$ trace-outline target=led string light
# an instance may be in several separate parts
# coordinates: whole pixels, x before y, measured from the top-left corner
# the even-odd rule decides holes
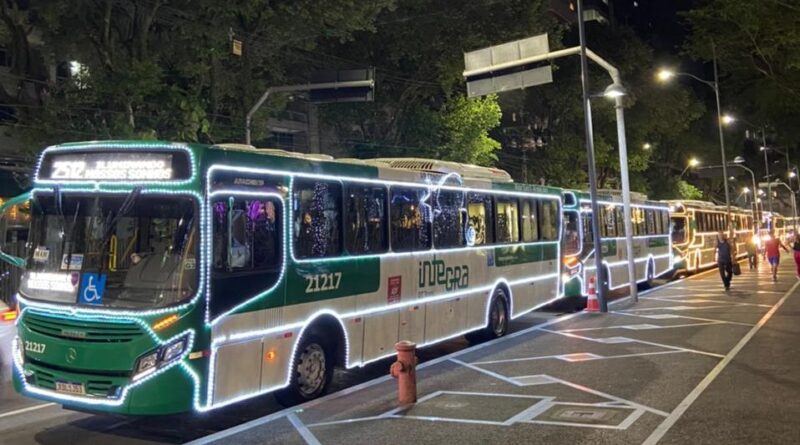
[[[182,354],[161,368],[149,374],[122,387],[122,391],[117,399],[100,399],[64,394],[30,385],[24,377],[24,358],[18,344],[20,338],[15,335],[13,347],[13,355],[15,367],[25,391],[38,395],[65,401],[80,403],[87,405],[114,406],[119,406],[123,404],[130,390],[169,370],[184,361],[193,348],[196,330],[189,328],[163,341],[143,320],[131,317],[85,316],[79,315],[78,318],[91,322],[95,319],[105,322],[129,321],[139,325],[143,330],[157,345],[149,350],[156,350],[179,339],[187,338],[187,344]],[[23,308],[17,321],[17,325],[22,321],[26,312],[39,313],[46,313],[57,317],[73,319],[76,315],[72,311],[66,312],[46,309],[25,307]]]
[[[112,183],[116,185],[135,184],[145,184],[178,186],[193,183],[197,178],[197,165],[194,153],[186,143],[155,143],[147,144],[135,143],[131,144],[125,143],[93,143],[91,144],[59,145],[47,147],[39,156],[34,172],[34,183],[49,185],[64,183],[61,181],[41,178],[40,171],[45,155],[52,152],[70,152],[88,150],[120,149],[133,151],[156,150],[171,150],[182,151],[188,154],[191,173],[189,179],[171,180],[151,180],[113,181],[91,180],[69,180],[69,184],[93,184],[97,187],[101,183]]]
[[[206,252],[201,239],[200,254],[200,271],[197,290],[192,298],[181,304],[158,309],[142,310],[126,310],[98,308],[83,306],[74,306],[66,308],[62,305],[43,302],[26,298],[21,292],[17,294],[18,301],[25,305],[40,309],[47,309],[57,311],[67,311],[74,316],[78,312],[90,314],[105,314],[113,316],[136,316],[145,317],[164,314],[170,312],[181,311],[195,304],[202,295],[202,284],[206,279]],[[203,232],[202,210],[205,206],[202,197],[199,193],[190,191],[155,189],[144,189],[140,192],[144,195],[178,197],[183,196],[190,199],[194,198],[198,205],[198,209],[201,213],[200,218],[200,232]],[[61,191],[76,193],[96,193],[108,195],[117,195],[130,193],[130,190],[110,190],[79,188],[69,188]],[[36,188],[31,191],[31,196],[35,198],[38,193],[53,193],[53,188]]]
[[[340,314],[331,310],[325,310],[317,311],[305,321],[282,327],[272,328],[246,334],[232,335],[215,341],[212,345],[212,359],[206,405],[198,404],[199,396],[196,400],[196,410],[203,412],[223,407],[254,397],[285,388],[290,384],[293,373],[297,349],[306,328],[313,325],[313,321],[322,316],[329,315],[337,319],[345,336],[347,350],[346,355],[346,368],[362,367],[366,365],[393,355],[393,353],[367,360],[354,363],[349,363],[349,348],[350,344],[347,331],[342,320],[389,310],[385,308],[376,308],[369,311]],[[216,352],[222,344],[237,343],[253,338],[260,337],[286,330],[293,330],[301,328],[293,345],[285,381],[281,384],[239,395],[233,398],[216,403],[210,403],[213,399],[215,359]],[[499,280],[494,285],[459,292],[459,296],[463,295],[479,293],[490,290],[483,323],[464,330],[422,343],[419,347],[425,347],[454,338],[484,327],[489,315],[491,299],[496,288],[503,284],[509,291],[508,299],[510,305],[513,300],[513,287],[522,284],[549,279],[558,278],[558,273],[544,276],[521,279],[511,281]],[[509,313],[510,319],[515,319],[538,308],[543,307],[559,299],[559,295],[537,305],[514,315],[510,306]],[[189,373],[199,380],[194,371],[187,369]],[[456,295],[448,295],[447,299],[456,298]],[[422,304],[419,300],[409,304]]]

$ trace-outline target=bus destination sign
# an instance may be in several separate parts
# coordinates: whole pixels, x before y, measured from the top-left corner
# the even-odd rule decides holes
[[[170,180],[175,179],[172,154],[166,153],[122,153],[91,152],[76,154],[54,154],[49,161],[49,167],[48,178],[56,180],[87,180],[110,181],[128,181],[132,180],[153,181]]]

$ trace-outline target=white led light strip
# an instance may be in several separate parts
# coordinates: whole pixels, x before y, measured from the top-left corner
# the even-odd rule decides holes
[[[81,180],[69,180],[68,184],[92,184],[96,187],[100,184],[112,184],[116,185],[139,184],[167,185],[176,186],[189,184],[197,179],[197,166],[193,152],[185,143],[162,143],[140,144],[99,143],[91,144],[78,144],[71,146],[51,146],[42,151],[38,159],[34,176],[36,184],[49,185],[64,184],[63,180],[44,179],[40,177],[42,163],[46,154],[54,152],[70,152],[86,150],[95,150],[100,152],[107,150],[141,151],[149,150],[171,150],[182,151],[188,154],[191,173],[189,179],[173,180],[149,180],[149,179],[125,181]]]

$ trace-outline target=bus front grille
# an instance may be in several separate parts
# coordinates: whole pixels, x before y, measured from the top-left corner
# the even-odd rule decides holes
[[[20,322],[31,331],[45,336],[76,341],[96,343],[123,343],[130,342],[145,334],[141,326],[133,321],[124,321],[104,322],[84,320],[78,318],[67,318],[31,311],[26,311]]]

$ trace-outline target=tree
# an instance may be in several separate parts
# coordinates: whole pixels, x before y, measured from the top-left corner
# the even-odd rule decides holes
[[[800,6],[784,0],[765,0],[757,5],[747,0],[708,0],[683,15],[690,25],[691,32],[686,44],[686,50],[691,56],[706,61],[713,60],[712,43],[714,44],[720,69],[724,102],[732,104],[751,121],[770,124],[783,142],[795,144],[800,141],[800,128],[795,124],[800,116],[800,49],[797,44],[800,39]]]
[[[690,91],[679,87],[664,88],[654,83],[653,74],[654,57],[651,49],[630,30],[624,27],[593,23],[588,28],[590,48],[618,68],[628,93],[624,101],[629,163],[632,189],[651,194],[677,195],[677,184],[669,179],[682,169],[691,146],[683,144],[692,123],[702,115],[703,105],[693,99]],[[526,90],[524,103],[518,106],[528,111],[523,115],[522,124],[533,129],[542,142],[525,154],[533,160],[529,165],[530,177],[544,178],[549,184],[586,189],[588,180],[585,148],[583,108],[581,94],[579,58],[573,57],[556,61],[553,83]],[[617,186],[619,175],[618,140],[614,107],[605,99],[599,98],[592,101],[595,153],[599,185],[602,189]],[[606,72],[590,62],[591,85],[595,93],[601,91],[612,81]],[[503,150],[501,154],[501,166],[519,171],[521,151]],[[652,149],[645,149],[645,143],[649,143]],[[501,104],[506,105],[505,98],[501,98]]]
[[[377,13],[393,6],[394,0],[377,0],[369,2],[297,0],[293,1],[233,0],[224,3],[212,0],[78,0],[70,2],[45,0],[34,3],[32,12],[16,21],[42,33],[41,53],[51,61],[77,61],[70,66],[79,69],[66,79],[32,79],[43,84],[46,98],[26,108],[19,100],[11,104],[18,106],[16,127],[38,144],[74,139],[144,137],[211,142],[241,137],[243,133],[243,116],[265,88],[297,77],[297,63],[291,51],[313,49],[322,40],[346,41],[354,31],[370,29]],[[231,53],[231,41],[234,37],[243,42],[243,54],[238,56]],[[6,24],[14,39],[30,35]],[[33,70],[28,70],[24,76],[33,76]]]
[[[342,44],[326,45],[323,53],[311,52],[326,64],[335,63],[347,67],[369,65],[376,67],[376,87],[375,102],[370,104],[338,104],[327,107],[324,120],[334,129],[335,139],[326,141],[338,149],[360,157],[383,156],[419,156],[485,164],[494,163],[492,152],[499,149],[499,144],[486,133],[498,124],[500,111],[494,98],[467,101],[464,97],[465,86],[462,77],[464,52],[543,32],[552,32],[557,42],[559,30],[547,9],[549,2],[541,0],[511,0],[502,2],[502,8],[493,2],[473,2],[465,4],[443,0],[408,0],[399,4],[397,10],[385,11],[376,19],[376,31],[364,31],[356,33],[353,40]]]

